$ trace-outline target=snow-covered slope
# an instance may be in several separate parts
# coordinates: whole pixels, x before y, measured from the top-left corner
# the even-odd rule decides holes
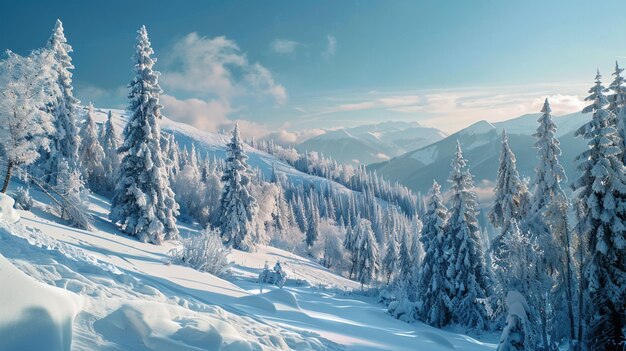
[[[506,129],[509,136],[509,144],[516,155],[518,170],[523,177],[532,177],[536,163],[533,134],[537,126],[538,114],[530,114],[506,121],[492,124],[486,121],[480,121],[431,145],[404,154],[387,161],[369,165],[370,170],[375,170],[386,178],[394,181],[398,181],[415,191],[425,192],[432,184],[432,180],[436,180],[445,187],[450,168],[450,163],[454,153],[456,142],[460,142],[476,182],[480,186],[488,187],[495,179],[499,157],[502,130]],[[574,137],[574,130],[581,126],[591,116],[578,113],[554,117],[563,153],[561,161],[568,174],[575,175],[575,167],[574,158],[584,149],[586,144],[584,140]]]
[[[411,150],[428,145],[444,138],[446,134],[437,129],[422,126],[415,122],[389,122],[380,123],[330,131],[316,137],[307,140],[295,147],[301,151],[316,151],[343,163],[353,163],[368,164],[385,160]]]
[[[435,329],[419,323],[409,325],[386,314],[384,306],[378,305],[375,300],[348,291],[359,288],[358,284],[336,275],[310,260],[275,248],[262,247],[255,253],[233,252],[229,258],[235,263],[231,277],[224,279],[169,263],[168,252],[177,243],[168,242],[161,246],[141,243],[119,232],[106,218],[109,203],[105,198],[90,196],[90,209],[96,220],[96,230],[89,232],[67,227],[57,218],[41,210],[45,196],[34,192],[37,205],[33,212],[20,211],[22,218],[18,224],[10,225],[0,219],[0,253],[11,265],[0,259],[0,269],[15,267],[33,278],[20,277],[34,284],[46,283],[54,293],[40,288],[39,294],[44,300],[61,290],[63,296],[76,296],[83,302],[72,327],[72,350],[396,350],[493,350],[495,345],[478,341],[465,335]],[[280,259],[289,279],[284,289],[258,285],[255,280],[266,261],[271,263]],[[198,234],[196,228],[179,224],[181,232],[185,236]],[[6,329],[0,328],[0,340],[6,337]],[[490,334],[487,339],[492,342],[497,338]]]
[[[162,131],[174,134],[175,137],[181,148],[185,147],[190,148],[193,142],[200,156],[216,157],[219,159],[224,159],[226,155],[225,146],[231,136],[224,135],[200,130],[187,124],[174,121],[164,117],[159,121]],[[299,171],[288,164],[262,151],[250,147],[246,144],[246,152],[249,157],[248,162],[252,168],[257,168],[262,171],[265,176],[269,178],[272,171],[272,167],[286,176],[295,184],[305,183],[325,187],[329,181],[324,178],[310,175]],[[119,133],[121,133],[123,129],[127,119],[123,110],[111,110],[114,122]],[[103,123],[107,117],[108,109],[98,109],[95,109],[95,119],[97,123]],[[342,192],[352,192],[344,186],[333,182],[333,188]]]

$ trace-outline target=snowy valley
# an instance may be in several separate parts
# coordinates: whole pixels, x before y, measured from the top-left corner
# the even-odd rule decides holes
[[[62,21],[57,19],[47,42],[37,50],[7,51],[0,63],[0,169],[4,170],[0,199],[0,351],[70,351],[74,350],[145,351],[334,351],[417,350],[440,351],[623,351],[626,344],[626,81],[618,61],[606,87],[599,69],[585,99],[533,91],[532,105],[503,94],[486,98],[483,90],[467,95],[468,89],[420,91],[398,96],[369,89],[366,102],[355,97],[308,95],[313,105],[288,107],[315,129],[289,131],[292,122],[265,116],[267,125],[250,117],[269,95],[275,109],[287,102],[286,88],[275,81],[270,70],[253,60],[226,36],[206,37],[194,32],[176,40],[161,66],[145,25],[136,30],[130,83],[124,89],[124,104],[114,108],[77,99],[74,56]],[[323,126],[317,122],[336,113],[361,111],[417,114],[437,102],[445,106],[429,110],[430,119],[454,120],[444,114],[469,113],[485,106],[501,111],[503,98],[512,99],[519,117],[495,122],[474,118],[469,127],[449,133],[416,122],[363,120]],[[299,49],[309,59],[314,46],[276,38],[267,50],[295,61]],[[337,52],[337,37],[327,33],[325,49],[318,55],[327,64]],[[82,90],[104,98],[123,89],[86,89]],[[157,26],[155,38],[162,38],[163,28]],[[557,116],[552,107],[570,111]],[[276,132],[266,125],[282,126]]]

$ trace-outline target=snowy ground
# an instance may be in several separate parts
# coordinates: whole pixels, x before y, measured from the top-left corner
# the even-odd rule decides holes
[[[233,252],[230,257],[234,264],[231,277],[226,280],[182,266],[168,264],[168,252],[176,243],[157,246],[141,243],[120,233],[106,218],[108,202],[94,195],[91,199],[91,209],[96,218],[96,230],[89,232],[67,227],[57,218],[39,209],[30,212],[20,211],[21,221],[14,226],[0,221],[0,278],[22,288],[17,293],[0,295],[2,301],[26,301],[26,295],[50,311],[51,325],[58,327],[61,334],[52,335],[59,347],[53,348],[41,338],[28,338],[25,349],[65,350],[63,334],[69,331],[67,322],[74,314],[72,350],[328,350],[494,350],[496,337],[490,335],[484,338],[492,343],[484,343],[464,335],[435,329],[419,323],[409,324],[393,319],[385,313],[385,308],[371,299],[345,291],[359,288],[358,284],[334,274],[308,259],[272,247],[262,247],[255,253]],[[257,284],[254,280],[267,260],[272,265],[279,258],[290,278],[283,290]],[[36,314],[17,315],[12,322],[0,321],[0,341],[19,328],[29,328],[38,319]],[[197,229],[180,224],[182,235],[194,235]],[[28,288],[41,282],[60,288],[41,289]],[[0,342],[0,351],[9,350],[6,345]],[[12,265],[31,277],[20,274]],[[72,303],[58,303],[64,299]],[[27,293],[36,290],[31,297]]]

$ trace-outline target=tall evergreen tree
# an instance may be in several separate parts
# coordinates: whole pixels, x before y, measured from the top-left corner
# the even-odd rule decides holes
[[[306,232],[305,241],[309,250],[313,247],[314,243],[318,240],[319,236],[319,231],[320,217],[318,208],[313,199],[313,194],[311,193],[309,197],[308,216],[308,226]]]
[[[371,223],[369,220],[360,218],[355,227],[356,236],[359,238],[358,245],[356,249],[356,261],[354,270],[356,274],[356,278],[362,285],[367,284],[375,280],[379,272],[379,249]]]
[[[528,209],[530,199],[530,195],[525,183],[519,178],[519,174],[516,168],[516,158],[509,146],[506,131],[502,132],[502,146],[496,182],[494,189],[495,195],[491,209],[488,215],[489,220],[496,229],[499,229],[499,234],[493,240],[491,246],[492,253],[494,257],[494,262],[498,262],[507,255],[507,249],[503,243],[503,238],[507,236],[510,232],[511,219],[519,222],[524,218]]]
[[[118,154],[119,142],[115,126],[112,120],[112,112],[108,111],[107,120],[104,125],[101,138],[101,143],[104,153],[104,158],[102,162],[103,171],[105,176],[104,183],[104,192],[109,193],[115,189],[115,177],[118,173],[120,168],[120,155]]]
[[[220,218],[219,220],[222,238],[229,245],[236,249],[247,251],[251,249],[253,244],[251,238],[254,222],[258,207],[257,203],[250,191],[251,184],[250,171],[249,167],[247,163],[247,159],[237,125],[235,125],[230,142],[227,145],[227,153],[226,164],[222,178],[224,185],[220,199]]]
[[[615,70],[613,74],[614,78],[613,82],[608,86],[612,93],[606,97],[609,103],[607,110],[613,114],[617,120],[615,124],[617,128],[617,133],[619,137],[619,146],[621,150],[619,156],[623,163],[626,163],[626,109],[622,108],[626,105],[626,85],[624,77],[622,77],[622,73],[625,69],[620,67],[616,60],[615,66]]]
[[[390,237],[387,241],[387,246],[384,258],[383,259],[382,266],[385,277],[387,284],[391,283],[391,278],[396,274],[398,267],[398,262],[399,260],[398,253],[397,232],[393,231]]]
[[[78,100],[73,96],[72,77],[71,69],[74,69],[70,55],[72,48],[67,42],[61,20],[57,20],[51,36],[46,46],[53,54],[55,62],[53,69],[56,71],[58,79],[57,84],[59,88],[58,93],[48,107],[54,118],[55,129],[50,135],[49,149],[42,149],[42,154],[37,167],[49,183],[56,184],[56,176],[59,172],[61,161],[66,159],[71,169],[78,166],[78,148],[80,143],[77,125]]]
[[[478,223],[476,216],[478,207],[472,176],[467,167],[467,162],[463,157],[460,145],[457,141],[457,149],[452,164],[452,169],[449,179],[451,186],[451,200],[450,217],[448,223],[446,235],[454,237],[454,243],[451,248],[449,265],[447,272],[454,285],[452,293],[454,297],[452,302],[454,319],[470,328],[483,329],[488,328],[488,317],[485,307],[481,304],[490,294],[490,281],[481,245],[481,238]]]
[[[528,216],[519,222],[524,232],[530,232],[533,236],[532,240],[542,247],[542,257],[537,263],[535,280],[541,282],[547,287],[543,293],[527,297],[528,302],[534,309],[546,311],[540,315],[539,334],[544,345],[548,344],[548,331],[552,330],[553,341],[558,338],[565,337],[569,328],[568,338],[573,339],[574,335],[573,314],[573,281],[571,249],[571,236],[567,219],[569,203],[566,196],[561,187],[561,183],[567,181],[565,172],[559,161],[561,152],[556,134],[556,126],[552,120],[550,104],[546,98],[542,110],[542,116],[538,119],[539,125],[533,136],[537,139],[534,146],[537,150],[537,162],[533,186],[534,190],[531,210]],[[553,308],[547,308],[551,303]],[[553,291],[549,290],[554,287]]]
[[[105,160],[105,154],[98,137],[98,131],[94,119],[94,108],[92,104],[89,105],[85,120],[80,131],[80,135],[79,158],[81,171],[89,186],[93,191],[101,193],[104,187],[104,171],[103,164]]]
[[[619,157],[620,148],[616,145],[617,135],[613,114],[605,108],[608,102],[604,94],[599,72],[595,84],[586,100],[593,102],[582,112],[593,112],[592,120],[576,130],[576,134],[588,140],[588,149],[582,152],[577,158],[581,175],[574,184],[581,207],[582,213],[578,227],[588,249],[583,286],[587,300],[586,313],[587,324],[585,340],[588,350],[622,350],[624,339],[626,295],[626,222],[626,178],[624,166]]]
[[[538,152],[537,158],[538,158],[533,185],[533,200],[531,213],[535,214],[546,208],[553,199],[564,196],[561,188],[560,183],[568,181],[565,172],[559,161],[559,158],[561,154],[560,143],[556,137],[556,126],[552,120],[551,109],[547,98],[542,109],[542,116],[538,119],[539,125],[533,136],[537,139],[534,145]]]
[[[427,211],[424,217],[424,226],[422,232],[421,240],[425,255],[420,274],[417,289],[417,297],[418,305],[417,314],[418,318],[430,325],[440,328],[450,323],[452,318],[451,305],[452,296],[450,294],[452,285],[446,273],[448,268],[445,249],[445,239],[448,210],[443,203],[439,184],[434,182],[427,205]]]
[[[151,46],[145,26],[142,26],[138,32],[138,42],[134,58],[135,66],[135,76],[130,84],[129,105],[128,109],[130,116],[123,133],[124,141],[118,152],[125,153],[121,163],[111,207],[110,217],[113,222],[120,223],[124,232],[137,237],[142,241],[160,244],[165,239],[175,239],[179,236],[176,224],[176,217],[179,207],[174,198],[174,194],[170,187],[166,166],[162,158],[160,142],[161,135],[158,121],[161,117],[161,107],[159,97],[162,91],[158,83],[159,72],[152,70],[157,59],[150,57],[154,52]]]

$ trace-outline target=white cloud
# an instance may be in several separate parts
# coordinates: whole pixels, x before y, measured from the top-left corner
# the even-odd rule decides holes
[[[287,96],[286,89],[275,81],[270,71],[259,63],[249,61],[235,42],[222,36],[213,38],[201,37],[192,32],[174,44],[170,55],[165,58],[166,64],[160,81],[169,94],[161,96],[164,107],[164,113],[168,118],[195,126],[200,129],[210,131],[218,131],[225,128],[231,128],[236,121],[245,137],[258,137],[268,133],[267,128],[257,123],[243,120],[235,120],[233,116],[237,111],[242,98],[269,98],[279,104],[285,103]],[[179,93],[189,97],[183,99],[173,96]]]
[[[266,126],[258,123],[239,119],[231,121],[228,117],[234,110],[227,101],[217,99],[206,101],[194,98],[181,100],[171,95],[161,95],[161,102],[164,107],[163,112],[166,117],[179,122],[188,124],[205,131],[215,132],[226,129],[232,129],[236,122],[239,126],[240,131],[244,137],[253,137],[258,138],[267,135],[269,131]]]
[[[270,44],[270,49],[275,53],[283,55],[289,55],[295,53],[297,47],[302,45],[298,42],[286,39],[280,39],[278,38],[273,40]]]
[[[270,72],[259,63],[251,63],[241,51],[235,42],[222,36],[213,38],[201,37],[196,33],[190,33],[174,45],[172,53],[166,60],[169,64],[170,69],[163,72],[161,80],[164,86],[169,89],[205,95],[209,94],[222,99],[230,100],[244,95],[267,96],[282,104],[286,98],[286,92],[283,86],[275,82]]]
[[[561,85],[543,85],[496,87],[416,91],[400,93],[385,93],[379,92],[375,94],[365,93],[341,97],[333,96],[325,105],[305,109],[310,112],[301,117],[301,123],[321,123],[318,121],[325,119],[336,121],[343,116],[362,115],[366,113],[391,116],[404,120],[413,119],[449,132],[454,132],[480,120],[495,122],[512,118],[529,113],[539,113],[545,98],[549,98],[554,115],[561,115],[580,111],[585,104],[582,97],[575,94],[584,90],[583,85],[575,84],[563,84]]]
[[[173,96],[169,95],[161,95],[161,102],[164,107],[163,112],[166,117],[179,122],[186,123],[200,129],[214,132],[223,128],[231,123],[227,116],[234,111],[227,100],[211,100],[207,101],[194,98],[180,100]]]
[[[330,34],[328,35],[327,36],[327,44],[325,49],[322,53],[322,57],[327,60],[331,58],[331,57],[335,55],[337,47],[337,41],[336,37]]]
[[[325,133],[325,130],[316,128],[307,130],[297,131],[289,131],[284,128],[278,131],[269,133],[264,137],[267,139],[271,139],[280,144],[287,145],[293,145],[301,143],[307,140]]]

